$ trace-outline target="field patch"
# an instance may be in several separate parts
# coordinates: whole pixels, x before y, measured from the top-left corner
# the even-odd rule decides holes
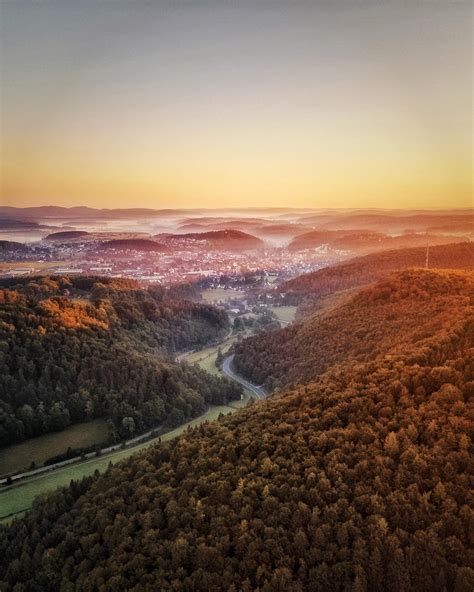
[[[92,421],[71,426],[62,431],[43,435],[17,444],[0,449],[0,475],[16,473],[29,468],[33,460],[38,468],[48,459],[59,454],[66,452],[68,448],[83,448],[106,443],[108,436],[106,421],[102,419],[97,419]]]
[[[71,480],[79,480],[85,476],[92,475],[95,471],[104,472],[110,463],[115,463],[134,454],[158,441],[158,437],[127,449],[120,450],[116,452],[55,470],[26,480],[0,490],[0,524],[9,522],[16,517],[19,517],[32,507],[33,501],[36,496],[50,492],[62,486],[69,485]],[[212,406],[202,415],[172,430],[161,436],[161,441],[166,441],[178,436],[190,427],[194,427],[205,421],[211,421],[217,419],[221,413],[225,414],[234,412],[235,407],[225,406]]]
[[[279,320],[285,323],[292,323],[295,318],[297,307],[295,306],[280,306],[278,307],[274,306],[269,308],[276,316]]]
[[[226,302],[229,300],[236,298],[242,298],[245,296],[245,292],[237,290],[220,288],[211,288],[203,291],[201,294],[203,301],[207,303],[211,303],[221,301]]]

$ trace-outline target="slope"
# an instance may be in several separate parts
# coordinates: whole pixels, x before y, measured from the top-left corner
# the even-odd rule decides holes
[[[373,286],[363,289],[348,300],[323,315],[314,315],[281,330],[252,337],[236,344],[234,362],[236,370],[257,384],[265,384],[268,388],[285,387],[312,380],[332,365],[348,359],[367,361],[377,355],[383,355],[418,341],[435,329],[441,329],[457,322],[470,311],[470,301],[464,294],[472,295],[473,272],[437,272],[426,270],[408,270],[390,275]]]
[[[348,261],[310,273],[299,276],[280,285],[278,291],[284,293],[288,303],[297,304],[309,299],[313,304],[321,297],[374,282],[388,273],[414,267],[425,267],[427,262],[430,269],[474,269],[474,242],[463,242],[454,244],[433,246],[429,248],[421,247],[401,249],[396,249],[354,258]]]
[[[402,330],[399,348],[366,362],[344,361],[304,386],[197,429],[172,442],[163,443],[112,468],[102,477],[88,478],[37,502],[34,510],[8,528],[0,528],[0,582],[4,590],[115,590],[275,591],[376,592],[468,592],[474,584],[468,529],[472,499],[468,480],[473,383],[472,318],[462,317],[444,327],[437,319],[421,324],[426,335],[404,340]],[[436,295],[441,289],[455,301],[472,298],[472,276],[430,273],[421,275],[426,289],[429,277]],[[409,287],[402,276],[394,300],[406,300]],[[414,296],[421,310],[427,302]],[[449,316],[449,306],[438,303]]]

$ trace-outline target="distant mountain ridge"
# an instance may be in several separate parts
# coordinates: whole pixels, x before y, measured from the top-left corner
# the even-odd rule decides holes
[[[307,298],[314,301],[324,296],[373,282],[390,272],[402,270],[412,267],[424,267],[427,263],[429,268],[450,269],[474,269],[474,242],[462,242],[457,243],[430,247],[428,251],[426,247],[416,247],[390,250],[353,258],[341,263],[306,274],[297,277],[280,284],[279,291],[285,294],[287,301],[298,304]]]

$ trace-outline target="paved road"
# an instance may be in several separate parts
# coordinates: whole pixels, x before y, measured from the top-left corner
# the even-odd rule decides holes
[[[231,365],[234,358],[234,353],[225,358],[223,362],[222,369],[223,373],[233,380],[239,383],[246,388],[254,393],[258,399],[262,399],[266,398],[266,393],[262,387],[253,384],[248,381],[236,373],[231,369]]]

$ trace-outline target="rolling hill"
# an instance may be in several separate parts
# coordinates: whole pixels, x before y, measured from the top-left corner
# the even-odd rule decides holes
[[[64,231],[52,233],[46,236],[44,240],[49,240],[53,241],[62,240],[66,240],[82,238],[88,236],[90,233],[86,231],[70,230],[72,231]]]
[[[29,250],[28,246],[20,242],[15,241],[1,240],[0,241],[0,251],[27,251]]]
[[[253,249],[263,247],[263,241],[254,236],[239,230],[228,229],[222,230],[203,232],[179,234],[165,234],[157,235],[156,238],[167,245],[180,246],[194,244],[197,246],[217,250],[223,249],[224,250]]]
[[[234,364],[237,370],[256,384],[264,384],[270,388],[291,386],[311,381],[328,368],[348,358],[366,362],[374,357],[404,348],[407,343],[421,343],[429,330],[424,328],[432,325],[441,330],[446,330],[462,321],[473,310],[469,298],[473,296],[474,276],[472,272],[455,272],[423,270],[407,270],[389,275],[370,287],[364,288],[345,302],[325,314],[308,317],[281,330],[249,338],[236,345]]]
[[[152,447],[115,466],[104,475],[87,478],[36,502],[34,509],[9,527],[0,527],[0,582],[3,590],[160,590],[302,592],[309,590],[332,592],[469,592],[474,583],[469,532],[472,498],[469,483],[470,440],[473,387],[472,340],[472,316],[465,315],[473,293],[473,274],[415,271],[394,276],[389,290],[386,282],[361,293],[333,327],[344,335],[350,331],[355,313],[359,331],[372,329],[371,307],[383,310],[390,302],[396,318],[377,318],[379,330],[390,335],[372,355],[368,352],[362,358],[341,339],[327,343],[332,359],[340,361],[297,389],[272,397],[220,421],[203,425],[175,440]],[[315,352],[306,351],[307,359],[316,363]],[[413,325],[418,314],[418,334]],[[314,327],[314,339],[321,336]]]
[[[332,266],[307,274],[302,275],[281,284],[277,290],[285,295],[285,299],[289,302],[297,304],[303,302],[306,298],[314,304],[322,297],[341,291],[368,284],[375,281],[390,272],[416,267],[425,267],[427,260],[427,250],[424,246],[415,248],[397,249],[354,258],[340,264]],[[430,247],[428,254],[428,267],[444,269],[474,269],[474,243],[470,242],[459,243]]]
[[[150,239],[134,238],[128,239],[114,239],[102,242],[97,246],[99,250],[135,251],[148,252],[162,252],[168,250],[168,247],[164,244]]]
[[[397,233],[414,232],[426,232],[431,228],[442,224],[446,232],[457,232],[461,231],[472,234],[473,230],[473,212],[471,208],[464,210],[422,210],[418,211],[400,210],[377,210],[329,211],[305,215],[298,218],[301,223],[316,225],[322,230],[339,230],[348,229],[371,230],[377,232]]]

